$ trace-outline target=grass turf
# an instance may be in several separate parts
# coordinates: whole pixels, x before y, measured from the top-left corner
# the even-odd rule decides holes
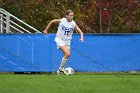
[[[67,76],[47,75],[10,75],[12,74],[5,75],[1,74],[0,77],[0,93],[140,93],[140,75],[92,75],[94,74],[88,75],[82,75],[80,74],[71,76]]]

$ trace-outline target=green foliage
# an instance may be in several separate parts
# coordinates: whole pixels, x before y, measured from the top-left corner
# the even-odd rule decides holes
[[[11,13],[27,23],[41,31],[43,31],[48,23],[53,19],[65,17],[65,11],[69,9],[70,9],[74,10],[75,14],[75,18],[74,19],[83,31],[85,33],[95,33],[93,32],[101,33],[100,28],[100,24],[102,25],[103,33],[135,33],[140,32],[140,11],[139,6],[135,5],[138,3],[131,4],[128,6],[124,0],[0,0],[0,6]],[[104,18],[102,15],[102,23],[100,23],[100,13],[99,15],[100,10],[98,9],[101,7],[101,11],[103,11],[105,7],[110,13],[110,18],[106,20],[106,15]],[[57,24],[56,24],[51,27],[49,32],[51,33],[55,33],[57,29]],[[112,2],[110,3],[114,5],[107,7],[102,4],[105,2]],[[101,6],[99,6],[99,1],[101,1]],[[133,1],[135,0],[130,0]]]

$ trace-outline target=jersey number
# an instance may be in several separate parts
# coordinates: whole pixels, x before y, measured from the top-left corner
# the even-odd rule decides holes
[[[70,31],[65,31],[64,35],[69,35]]]

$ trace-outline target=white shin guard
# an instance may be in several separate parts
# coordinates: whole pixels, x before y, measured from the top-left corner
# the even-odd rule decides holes
[[[60,70],[64,69],[64,67],[68,59],[66,59],[63,57],[59,68]]]

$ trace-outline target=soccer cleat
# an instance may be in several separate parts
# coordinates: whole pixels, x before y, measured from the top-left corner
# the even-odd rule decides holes
[[[57,70],[57,74],[58,76],[62,74],[63,72],[64,74],[64,68],[59,69]]]
[[[57,75],[60,76],[61,74],[60,70],[57,70]]]

